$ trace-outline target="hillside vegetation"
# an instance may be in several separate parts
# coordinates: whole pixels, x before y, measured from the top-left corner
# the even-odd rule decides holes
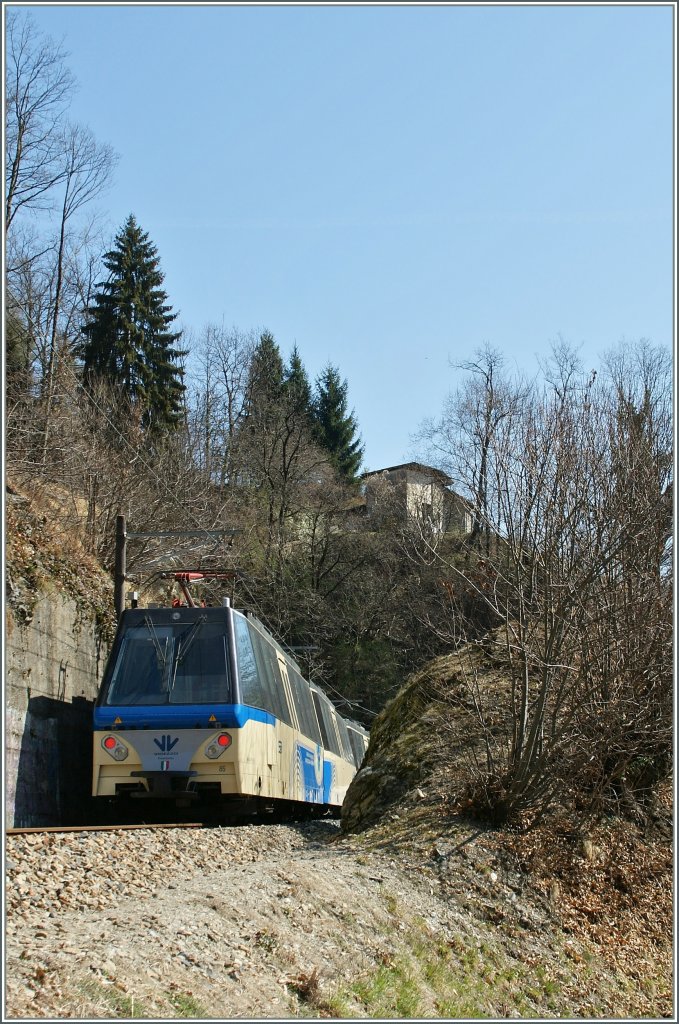
[[[587,1015],[606,1017],[605,1002],[617,1007],[612,1016],[671,1016],[673,987],[673,867],[672,788],[669,781],[658,790],[653,807],[641,823],[616,814],[585,816],[561,805],[536,823],[529,816],[502,827],[475,816],[479,780],[484,778],[485,738],[479,721],[474,693],[494,694],[498,706],[511,678],[491,643],[471,645],[437,659],[412,676],[375,721],[366,760],[352,784],[342,810],[342,830],[362,848],[397,857],[429,859],[447,881],[448,896],[482,923],[496,952],[480,971],[490,981],[505,982],[506,959],[543,964],[544,976],[552,978],[552,995],[557,990],[555,964],[574,966],[589,1000]],[[547,999],[548,984],[539,1006],[524,1012],[560,1015],[570,1012],[560,999]]]

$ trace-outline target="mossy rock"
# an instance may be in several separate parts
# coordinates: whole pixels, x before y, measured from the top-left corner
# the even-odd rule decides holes
[[[369,747],[362,766],[350,785],[342,807],[342,830],[349,833],[360,832],[374,825],[388,813],[392,812],[439,770],[443,759],[451,777],[464,766],[465,757],[482,739],[469,684],[471,678],[485,689],[500,686],[504,674],[492,645],[469,644],[452,653],[438,657],[407,680],[403,687],[377,717],[371,729]]]
[[[430,772],[435,748],[424,716],[434,697],[429,670],[424,670],[411,677],[378,716],[371,730],[369,747],[363,764],[350,786],[342,808],[342,827],[346,832],[360,831],[375,823],[387,810],[395,805]]]

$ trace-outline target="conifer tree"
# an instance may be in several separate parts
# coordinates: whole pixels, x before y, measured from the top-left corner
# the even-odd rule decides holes
[[[312,391],[308,376],[304,367],[296,344],[295,343],[285,371],[284,381],[286,396],[292,408],[310,422],[312,418],[313,402]]]
[[[364,449],[359,436],[357,436],[358,427],[353,411],[349,412],[347,399],[348,385],[346,380],[342,380],[337,368],[328,363],[317,380],[314,410],[315,431],[318,442],[329,453],[330,459],[341,476],[346,480],[352,482],[356,480],[362,460]]]
[[[87,309],[87,321],[82,329],[86,339],[80,349],[86,378],[103,378],[120,387],[139,416],[143,426],[155,432],[178,424],[181,416],[184,387],[181,359],[186,353],[175,346],[182,334],[169,329],[177,315],[167,303],[167,294],[161,287],[163,279],[156,248],[131,214],[115,240],[114,248],[102,257],[109,274],[108,280],[98,283],[93,304]]]
[[[253,353],[250,367],[248,387],[250,414],[271,402],[277,402],[283,395],[284,366],[279,347],[270,331],[264,331]]]

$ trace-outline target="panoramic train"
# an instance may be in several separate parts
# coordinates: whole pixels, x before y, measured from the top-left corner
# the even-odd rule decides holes
[[[178,807],[207,804],[218,805],[228,814],[278,810],[305,815],[339,814],[345,793],[367,750],[368,733],[359,723],[344,718],[319,687],[303,678],[298,664],[252,613],[237,611],[225,597],[220,607],[195,606],[184,585],[188,603],[123,610],[94,710],[92,796],[127,803],[138,799],[172,801]]]

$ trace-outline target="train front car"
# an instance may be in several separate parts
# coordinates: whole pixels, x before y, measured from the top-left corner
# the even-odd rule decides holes
[[[359,748],[365,749],[365,739],[357,746],[336,709],[321,692],[303,679],[296,664],[257,620],[226,605],[220,608],[185,607],[137,609],[124,611],[94,713],[93,790],[94,797],[173,800],[177,806],[219,801],[232,811],[279,807],[319,813],[338,812],[347,788],[360,762]]]
[[[124,611],[94,711],[93,796],[172,798],[185,806],[203,795],[222,793],[235,790],[234,761],[237,754],[239,721],[229,640],[230,620],[228,608],[181,607],[138,609]]]

